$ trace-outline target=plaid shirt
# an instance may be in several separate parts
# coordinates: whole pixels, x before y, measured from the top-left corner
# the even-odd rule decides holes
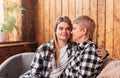
[[[71,48],[68,44],[68,49],[66,50],[68,54],[69,58],[71,56],[72,58],[70,59],[72,59],[68,64],[66,68],[62,73],[59,78],[95,78],[98,73],[100,69],[102,64],[102,60],[100,59],[96,53],[96,48],[97,48],[95,44],[96,43],[94,43],[89,39],[84,42],[79,44],[75,44],[74,46],[75,47],[71,49]],[[49,75],[52,68],[51,59],[54,55],[55,52],[54,47],[54,41],[52,40],[51,42],[47,43],[44,44],[40,46],[37,50],[37,52],[31,65],[31,70],[30,70],[21,76],[20,78],[49,78]]]
[[[37,52],[31,64],[31,69],[19,77],[20,78],[49,78],[50,73],[52,68],[52,63],[51,65],[52,61],[51,61],[54,56],[55,51],[54,44],[54,40],[49,41],[51,42],[45,43],[38,48],[36,52]],[[68,53],[68,57],[70,57],[72,54],[71,46],[69,42],[68,45],[68,47],[66,51]]]
[[[102,67],[103,62],[100,58],[96,53],[96,48],[97,48],[96,44],[89,39],[81,43],[76,45],[73,49],[73,52],[75,52],[75,55],[73,56],[73,60],[71,60],[67,67],[61,75],[60,78],[96,78],[96,77],[99,73]]]

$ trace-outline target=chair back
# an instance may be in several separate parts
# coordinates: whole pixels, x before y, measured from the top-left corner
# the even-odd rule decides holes
[[[28,70],[29,70],[31,62],[35,53],[33,52],[25,52],[27,53],[22,53],[14,55],[10,57],[6,60],[0,65],[0,78],[17,78],[22,74],[26,72]]]

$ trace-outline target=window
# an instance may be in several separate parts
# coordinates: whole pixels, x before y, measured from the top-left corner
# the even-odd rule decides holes
[[[2,23],[0,26],[0,31],[5,32],[7,31],[8,33],[8,40],[6,40],[4,41],[10,42],[17,41],[21,41],[22,39],[22,17],[21,12],[22,14],[21,9],[21,5],[20,1],[14,2],[10,0],[0,0],[0,23]],[[2,37],[1,35],[0,39]],[[13,27],[13,31],[12,29]]]

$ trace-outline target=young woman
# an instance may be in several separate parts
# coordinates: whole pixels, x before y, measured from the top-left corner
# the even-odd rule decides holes
[[[72,46],[72,42],[71,41],[72,37],[71,33],[72,29],[72,25],[71,21],[68,17],[64,16],[62,16],[58,18],[55,24],[54,29],[54,37],[50,42],[42,44],[37,50],[37,52],[33,60],[31,65],[31,69],[20,77],[21,78],[29,77],[30,78],[55,78],[59,77],[62,72],[65,68],[68,62],[69,61],[72,54],[71,50]]]

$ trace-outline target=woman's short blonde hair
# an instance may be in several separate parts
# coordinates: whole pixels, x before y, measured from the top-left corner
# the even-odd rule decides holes
[[[93,39],[93,35],[95,28],[96,25],[95,24],[94,20],[88,16],[82,15],[84,16],[80,16],[74,19],[73,18],[72,24],[78,24],[81,28],[86,27],[88,31],[89,37],[89,38]]]

